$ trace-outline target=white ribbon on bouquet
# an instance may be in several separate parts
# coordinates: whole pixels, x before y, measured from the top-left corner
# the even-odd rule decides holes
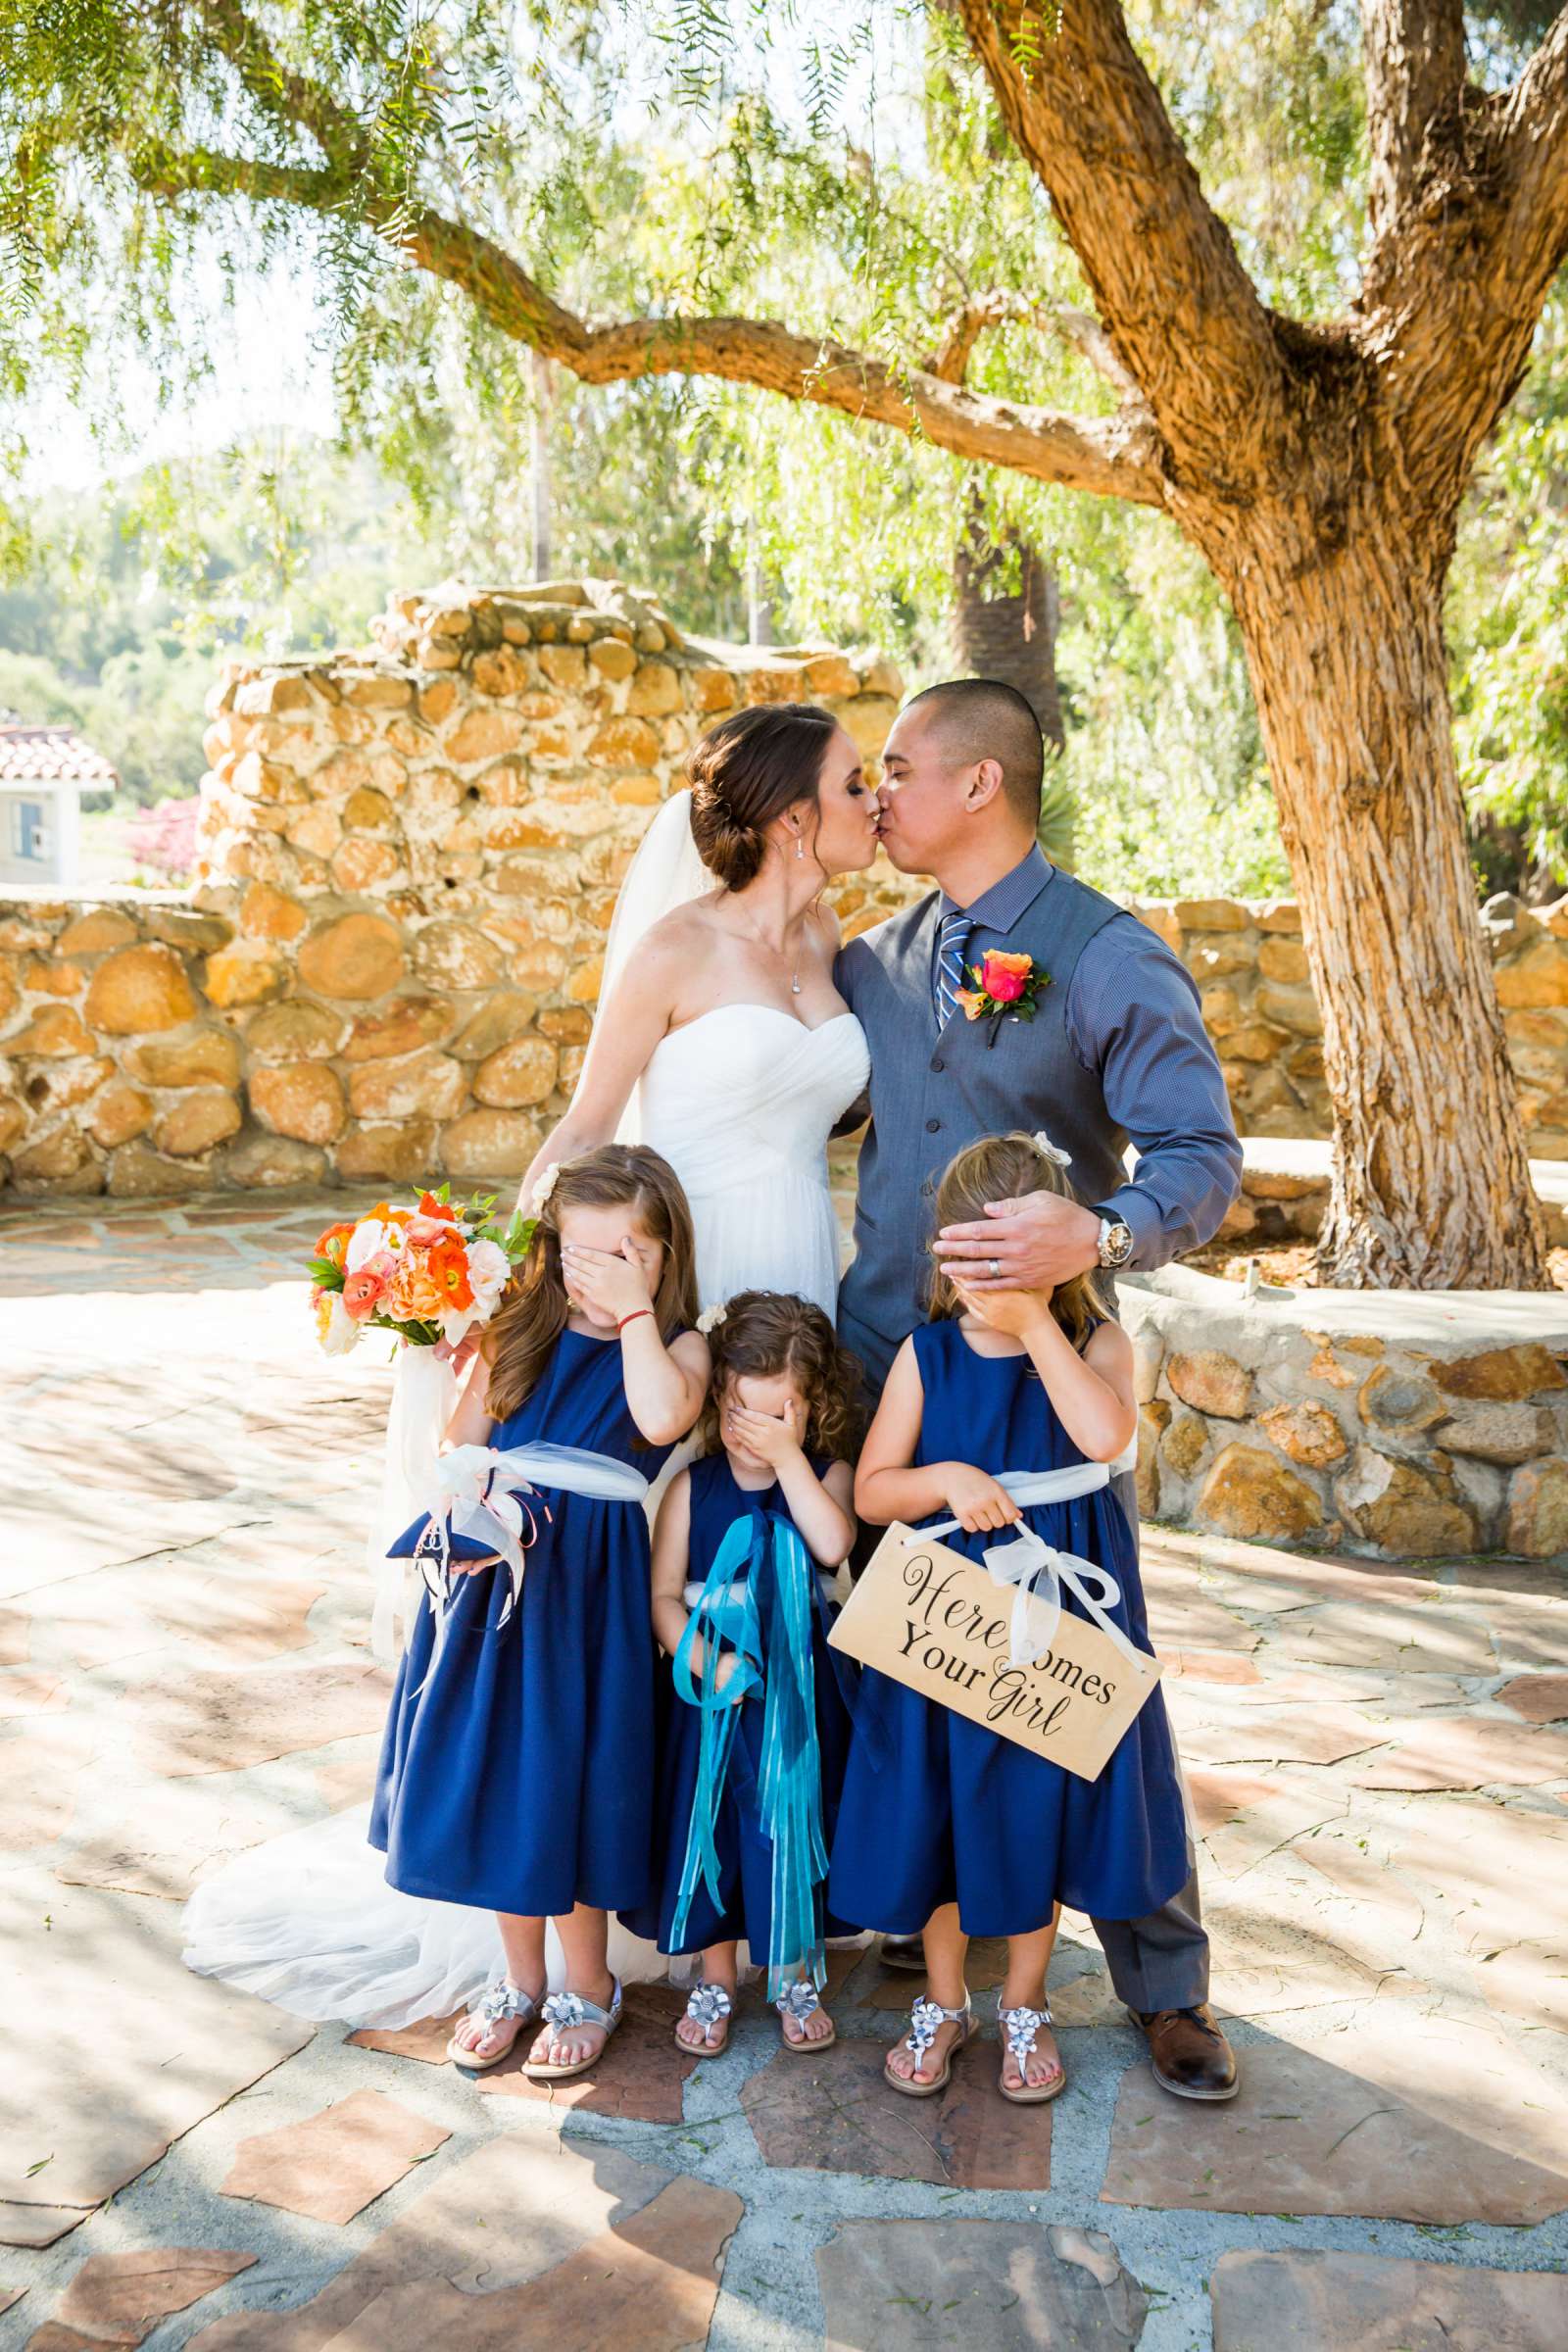
[[[371,1653],[383,1662],[394,1663],[413,1613],[421,1596],[411,1560],[389,1556],[387,1547],[425,1509],[438,1459],[440,1440],[457,1407],[460,1383],[449,1356],[429,1347],[400,1344],[396,1352],[381,1494],[367,1544],[368,1565],[375,1587],[370,1629]]]
[[[1105,1613],[1122,1599],[1120,1585],[1102,1566],[1050,1545],[1029,1528],[1021,1528],[1008,1542],[989,1547],[982,1557],[995,1582],[1015,1588],[1009,1630],[1009,1664],[1028,1665],[1050,1648],[1060,1620],[1063,1585],[1076,1597],[1086,1614],[1139,1672],[1147,1672],[1143,1655],[1118,1624]],[[1136,1466],[1135,1446],[1109,1463],[1085,1462],[1044,1472],[1004,1472],[996,1481],[1021,1508],[1080,1497],[1105,1487],[1116,1476]],[[920,1531],[922,1538],[937,1539],[957,1529],[961,1522],[952,1519]],[[1039,1602],[1041,1615],[1034,1616],[1029,1602]]]

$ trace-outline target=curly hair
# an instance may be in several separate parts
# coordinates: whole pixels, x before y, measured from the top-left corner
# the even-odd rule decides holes
[[[1015,1132],[981,1139],[955,1155],[940,1180],[936,1197],[934,1233],[952,1224],[985,1222],[985,1203],[1045,1191],[1074,1201],[1078,1198],[1061,1167],[1042,1152],[1031,1135]],[[1098,1324],[1112,1313],[1098,1274],[1090,1270],[1054,1287],[1051,1309],[1075,1348],[1081,1349]],[[933,1260],[929,1313],[933,1320],[953,1317],[963,1310],[941,1260]]]
[[[709,1333],[713,1368],[708,1401],[701,1424],[702,1450],[708,1454],[720,1449],[719,1413],[725,1387],[732,1379],[788,1376],[796,1382],[808,1413],[804,1449],[836,1460],[854,1462],[864,1421],[860,1401],[863,1375],[858,1359],[839,1345],[832,1324],[820,1307],[792,1295],[753,1290],[736,1295]]]
[[[694,1326],[698,1315],[694,1238],[688,1201],[672,1167],[652,1149],[611,1144],[559,1163],[556,1183],[540,1209],[528,1251],[480,1346],[489,1367],[488,1409],[498,1422],[514,1414],[534,1387],[567,1320],[569,1301],[561,1265],[560,1217],[568,1206],[627,1206],[663,1250],[662,1269],[654,1307],[660,1333],[666,1342],[679,1330]]]

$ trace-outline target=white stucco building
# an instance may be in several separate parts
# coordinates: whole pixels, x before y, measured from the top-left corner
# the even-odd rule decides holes
[[[82,792],[113,791],[118,775],[109,762],[69,726],[29,724],[13,711],[0,711],[0,883],[55,885],[68,890],[75,886],[78,872],[79,805]]]

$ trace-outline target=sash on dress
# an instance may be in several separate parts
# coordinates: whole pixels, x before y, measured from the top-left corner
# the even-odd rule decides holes
[[[745,1750],[735,1746],[743,1699],[760,1690],[763,1702],[761,1752],[755,1782],[759,1818],[772,1848],[768,1997],[776,2000],[799,1973],[820,1989],[826,1980],[821,1892],[829,1865],[823,1832],[811,1629],[813,1604],[822,1606],[816,1572],[798,1530],[783,1514],[756,1510],[732,1521],[718,1547],[673,1657],[673,1678],[680,1700],[701,1710],[698,1778],[670,1942],[683,1944],[698,1886],[704,1886],[716,1908],[721,1900],[715,1832],[719,1804],[728,1782],[753,1778]],[[705,1642],[700,1686],[694,1683],[690,1658],[699,1634]],[[718,1666],[726,1653],[736,1660],[723,1691],[717,1689]]]

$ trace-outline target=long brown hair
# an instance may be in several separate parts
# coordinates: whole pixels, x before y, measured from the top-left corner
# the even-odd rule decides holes
[[[527,1255],[486,1335],[482,1349],[489,1364],[488,1410],[498,1422],[514,1414],[533,1388],[567,1320],[569,1301],[561,1265],[560,1219],[572,1206],[626,1206],[663,1250],[662,1270],[653,1308],[663,1340],[697,1322],[694,1232],[687,1199],[671,1165],[651,1149],[611,1144],[559,1163],[556,1184],[541,1207]]]
[[[1016,1132],[980,1139],[956,1154],[941,1177],[936,1198],[935,1230],[956,1223],[985,1223],[985,1203],[1044,1192],[1075,1201],[1078,1198],[1063,1168],[1044,1152],[1030,1134]],[[1097,1273],[1091,1270],[1054,1287],[1051,1309],[1075,1348],[1081,1349],[1097,1323],[1109,1317],[1110,1307]],[[935,1259],[929,1313],[932,1320],[951,1317],[964,1310],[941,1260]]]
[[[767,1378],[787,1376],[794,1380],[808,1410],[803,1448],[833,1460],[854,1461],[862,1426],[860,1399],[862,1373],[858,1359],[838,1344],[833,1326],[821,1307],[789,1294],[752,1290],[736,1295],[708,1335],[712,1357],[711,1383],[701,1426],[703,1452],[718,1451],[720,1407],[726,1383],[738,1377]]]

